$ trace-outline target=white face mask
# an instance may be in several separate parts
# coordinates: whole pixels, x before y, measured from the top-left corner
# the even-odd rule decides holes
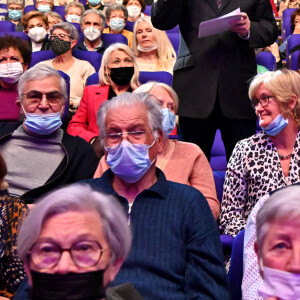
[[[137,6],[133,5],[132,6],[128,6],[127,8],[129,17],[133,19],[135,19],[139,16],[141,12],[141,8]]]
[[[264,281],[262,285],[258,288],[258,294],[265,300],[271,297],[275,297],[282,300],[293,300],[300,299],[300,274],[292,273],[263,266],[260,268],[263,272],[264,277]]]
[[[157,45],[156,43],[150,47],[146,47],[140,46],[138,43],[137,47],[137,50],[143,52],[150,52],[157,49]]]
[[[81,17],[77,15],[73,14],[69,14],[69,16],[68,14],[66,20],[71,23],[80,23],[80,21]]]
[[[22,64],[19,62],[13,62],[15,63],[0,64],[0,79],[5,82],[11,84],[17,82],[23,73],[24,72],[23,69]]]
[[[31,28],[28,32],[28,35],[31,39],[32,40],[37,43],[43,41],[45,38],[47,34],[47,31],[42,27],[33,27],[35,28]]]
[[[94,41],[98,39],[101,35],[101,34],[100,30],[92,26],[91,26],[87,28],[83,31],[85,37],[90,41]]]

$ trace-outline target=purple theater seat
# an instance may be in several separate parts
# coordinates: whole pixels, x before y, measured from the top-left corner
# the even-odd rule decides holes
[[[213,171],[226,171],[227,167],[227,162],[225,149],[221,136],[220,130],[217,130],[216,133],[215,138],[211,151],[211,155],[210,164]]]
[[[11,23],[13,22],[7,21],[0,21],[0,32],[15,32],[15,24]]]

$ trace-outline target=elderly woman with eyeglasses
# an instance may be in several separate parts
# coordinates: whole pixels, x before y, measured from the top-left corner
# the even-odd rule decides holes
[[[225,179],[220,219],[220,227],[221,233],[234,236],[245,227],[249,215],[256,202],[263,196],[276,189],[300,182],[300,135],[299,131],[300,123],[300,75],[295,71],[283,69],[257,75],[250,84],[249,95],[258,118],[262,131],[237,143],[228,164]]]
[[[93,66],[89,62],[75,58],[72,54],[72,51],[76,44],[79,36],[77,29],[71,24],[67,22],[63,22],[54,25],[50,31],[50,48],[56,56],[54,59],[52,59],[40,62],[40,64],[46,64],[52,67],[57,70],[65,72],[70,78],[70,111],[76,111],[79,105],[87,79],[89,76],[96,72]]]

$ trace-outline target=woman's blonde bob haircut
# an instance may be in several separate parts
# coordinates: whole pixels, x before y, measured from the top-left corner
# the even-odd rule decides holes
[[[102,60],[101,66],[99,72],[100,85],[102,86],[107,85],[111,85],[111,80],[110,76],[107,71],[109,69],[108,66],[109,60],[112,53],[112,52],[117,50],[125,52],[126,54],[130,56],[133,62],[134,66],[134,74],[130,82],[130,86],[133,90],[137,88],[140,84],[138,79],[139,77],[139,71],[132,51],[127,45],[120,43],[114,43],[106,49],[103,55]]]
[[[149,16],[144,16],[136,21],[134,26],[133,35],[133,41],[132,46],[134,53],[136,57],[140,57],[142,56],[142,52],[138,50],[137,49],[137,40],[136,36],[137,26],[140,22],[145,22],[149,24],[153,32],[156,39],[157,46],[157,50],[158,62],[156,66],[156,71],[160,71],[160,70],[164,71],[174,64],[174,62],[176,59],[176,54],[174,49],[165,31],[157,30],[159,29],[154,28],[152,24],[151,19]]]
[[[134,92],[135,93],[151,93],[155,88],[160,87],[167,91],[170,95],[173,100],[174,104],[174,110],[176,115],[178,109],[179,103],[178,95],[177,94],[172,87],[164,83],[154,81],[150,81],[146,83],[137,88]]]
[[[249,95],[250,99],[254,99],[258,88],[259,88],[262,83],[276,98],[278,102],[283,113],[287,115],[291,114],[294,118],[298,127],[300,124],[300,75],[296,71],[285,69],[280,70],[267,72],[256,75],[251,82],[249,90]],[[289,105],[292,95],[296,95],[297,99],[297,103],[292,111],[290,110]]]

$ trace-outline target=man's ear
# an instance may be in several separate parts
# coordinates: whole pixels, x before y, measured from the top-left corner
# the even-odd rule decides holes
[[[157,145],[157,149],[158,153],[161,153],[163,150],[163,131],[161,130],[157,130],[157,139],[156,141]]]

